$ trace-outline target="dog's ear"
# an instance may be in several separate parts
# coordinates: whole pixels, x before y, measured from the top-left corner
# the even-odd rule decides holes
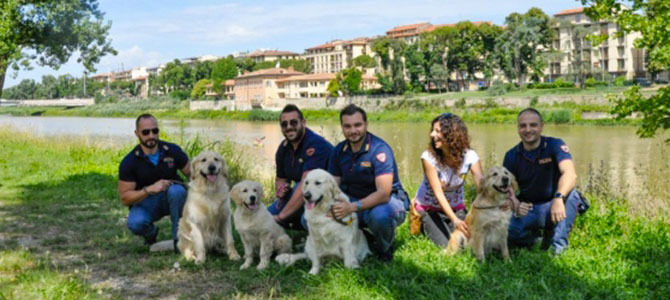
[[[240,198],[239,193],[241,189],[241,183],[237,183],[230,191],[230,197],[237,205],[237,199],[239,199]]]
[[[488,191],[486,175],[488,174],[485,174],[480,180],[476,191],[478,195],[482,195],[484,197],[488,197]]]
[[[330,176],[330,174],[327,174],[327,179],[326,181],[329,186],[328,187],[328,191],[330,194],[331,199],[335,202],[338,198],[341,192],[333,176]]]
[[[512,185],[512,187],[515,192],[519,190],[518,184],[516,179],[514,175],[511,173],[510,173]]]
[[[200,159],[200,155],[198,155],[191,160],[190,169],[190,174],[191,176],[190,180],[195,180],[198,167],[197,166],[199,163]]]

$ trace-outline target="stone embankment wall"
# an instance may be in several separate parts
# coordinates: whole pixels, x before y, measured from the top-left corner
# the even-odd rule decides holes
[[[337,110],[342,108],[351,103],[358,105],[369,111],[376,111],[383,110],[385,107],[397,105],[402,102],[422,102],[428,105],[448,107],[452,107],[461,99],[447,99],[441,98],[435,95],[424,97],[420,97],[412,98],[400,96],[365,96],[343,97],[315,98],[283,99],[275,99],[272,106],[263,106],[263,109],[270,110],[280,110],[287,104],[294,104],[303,109],[311,110],[326,109],[332,109]],[[547,96],[525,97],[504,97],[504,96],[480,98],[465,98],[465,102],[466,106],[478,105],[485,105],[492,101],[497,105],[503,107],[524,107],[529,106],[532,100],[536,98],[538,104],[550,104],[568,102],[572,102],[578,104],[604,104],[608,103],[607,95],[549,95]],[[237,110],[233,100],[219,100],[217,101],[190,101],[190,110]]]
[[[42,99],[38,100],[0,100],[0,106],[32,107],[46,107],[50,106],[61,107],[69,107],[90,106],[95,104],[94,98],[76,98],[74,99],[54,99],[46,100]]]

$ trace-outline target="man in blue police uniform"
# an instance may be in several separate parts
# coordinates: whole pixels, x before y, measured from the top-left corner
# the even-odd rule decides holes
[[[280,115],[280,125],[282,133],[285,139],[278,147],[275,158],[276,164],[276,174],[275,183],[277,200],[267,208],[274,217],[276,222],[286,228],[297,229],[304,229],[300,222],[304,211],[303,205],[304,201],[300,185],[301,179],[312,169],[326,169],[333,146],[323,138],[306,127],[306,122],[302,113],[297,106],[290,104],[284,107]]]
[[[343,191],[350,197],[351,203],[340,201],[333,206],[334,218],[341,219],[354,212],[358,214],[359,223],[368,238],[371,248],[382,261],[390,261],[393,257],[393,244],[395,233],[395,228],[403,222],[408,204],[408,198],[399,180],[397,167],[391,147],[383,140],[367,131],[368,122],[365,111],[359,107],[352,104],[343,109],[340,113],[340,118],[343,134],[346,140],[339,143],[334,149],[330,159],[328,171],[333,175]]]
[[[543,248],[548,248],[550,244],[555,255],[561,254],[568,246],[568,236],[579,210],[585,210],[587,205],[575,188],[577,177],[574,164],[568,147],[561,139],[550,137],[542,136],[543,123],[541,115],[538,111],[532,108],[526,108],[519,113],[517,120],[518,133],[522,141],[506,153],[503,165],[515,175],[519,186],[518,201],[514,199],[517,210],[512,218],[509,229],[509,240],[511,245],[522,246],[531,246],[541,237],[539,231],[544,230]]]
[[[186,197],[186,191],[176,170],[180,170],[187,178],[190,174],[190,166],[188,157],[179,146],[159,140],[159,130],[156,118],[149,114],[142,114],[136,120],[136,127],[135,134],[139,140],[139,144],[123,158],[119,168],[119,174],[118,191],[122,204],[129,207],[127,225],[131,232],[144,238],[145,244],[150,245],[156,242],[159,228],[152,224],[168,214],[172,224],[172,236],[176,253],[178,221],[181,216]]]

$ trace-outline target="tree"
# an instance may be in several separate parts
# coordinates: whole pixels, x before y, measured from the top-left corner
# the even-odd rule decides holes
[[[214,63],[211,61],[199,61],[194,65],[192,74],[193,76],[192,82],[197,82],[203,79],[209,79],[211,75]]]
[[[173,61],[168,63],[160,73],[156,81],[156,85],[160,86],[161,92],[168,93],[177,90],[186,90],[190,91],[192,87],[192,69],[187,65],[183,65],[177,58]]]
[[[31,1],[5,0],[0,2],[0,69],[0,96],[1,96],[7,69],[11,67],[16,72],[22,67],[26,69],[30,67],[30,62],[36,59],[37,65],[51,67],[56,69],[69,60],[73,53],[78,53],[77,62],[82,64],[90,73],[95,71],[94,65],[99,62],[100,58],[109,53],[116,54],[108,37],[111,22],[104,23],[103,14],[98,8],[97,0],[39,0]]]
[[[364,69],[374,68],[378,65],[377,64],[374,58],[366,54],[363,54],[353,59],[353,66],[358,67]]]
[[[419,92],[423,90],[423,85],[421,82],[421,78],[425,75],[425,71],[424,67],[425,61],[424,56],[418,49],[418,44],[412,44],[414,45],[409,45],[404,49],[403,54],[405,61],[405,69],[408,75],[410,80],[410,84],[413,90]]]
[[[544,49],[550,49],[552,39],[555,31],[551,30],[549,17],[539,8],[532,8],[524,14],[513,13],[506,17],[505,23],[508,27],[497,37],[495,50],[497,63],[500,68],[510,80],[515,79],[519,85],[525,84],[528,73],[542,74],[547,64],[541,54]]]
[[[630,1],[612,0],[582,0],[583,5],[593,5],[585,9],[587,16],[594,20],[607,20],[616,22],[620,29],[615,35],[620,36],[626,33],[635,32],[641,33],[641,37],[634,42],[635,47],[645,49],[649,56],[647,67],[655,70],[670,69],[670,17],[670,2],[661,0],[634,0]],[[659,129],[667,130],[670,126],[670,87],[662,87],[653,95],[649,97],[643,96],[638,87],[634,87],[623,93],[623,97],[614,97],[615,107],[611,110],[617,119],[622,119],[637,113],[642,114],[642,121],[637,132],[640,137],[653,137]],[[622,3],[632,3],[632,7],[628,10]],[[669,138],[666,142],[670,142]]]
[[[449,72],[448,71],[443,65],[439,64],[433,64],[430,70],[431,78],[438,90],[438,93],[441,93],[441,88],[446,84],[444,83],[448,83]],[[448,84],[447,87],[448,89]]]
[[[274,61],[267,61],[254,64],[253,71],[258,70],[274,68],[278,65],[276,64],[279,63],[279,66],[286,69],[292,67],[296,71],[306,73],[311,73],[312,69],[311,63],[309,61],[301,59],[281,59]]]
[[[210,78],[213,80],[213,89],[217,94],[222,95],[224,87],[222,84],[227,80],[232,79],[238,76],[238,71],[237,66],[232,56],[220,59],[215,62]]]
[[[212,80],[208,79],[202,79],[197,82],[196,83],[193,88],[190,95],[192,100],[193,99],[202,99],[204,96],[206,92],[207,88],[207,86],[212,84]]]

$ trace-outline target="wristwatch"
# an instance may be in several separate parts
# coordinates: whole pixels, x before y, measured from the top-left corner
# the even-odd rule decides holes
[[[356,201],[358,202],[355,202],[357,209],[357,211],[361,211],[362,209],[362,205],[360,201]]]
[[[559,192],[557,192],[554,196],[554,198],[561,198],[563,201],[564,203],[566,200],[566,196],[562,194]]]

